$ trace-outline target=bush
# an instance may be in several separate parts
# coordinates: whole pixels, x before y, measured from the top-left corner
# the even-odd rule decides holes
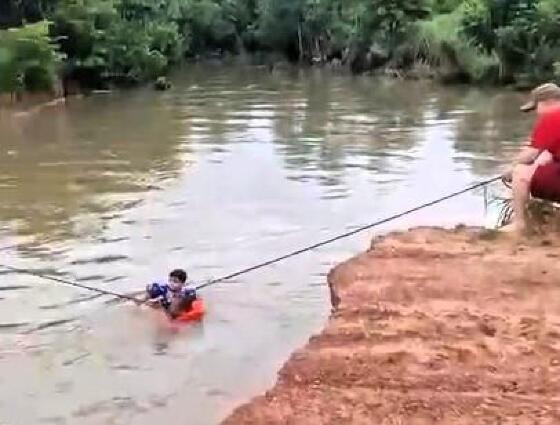
[[[432,5],[432,10],[434,14],[450,13],[456,9],[462,2],[462,0],[433,0]]]
[[[455,73],[459,76],[463,75],[473,81],[480,81],[488,79],[496,79],[499,72],[499,62],[496,54],[488,54],[465,37],[461,32],[462,10],[457,10],[450,14],[439,15],[428,21],[422,21],[418,23],[415,37],[417,41],[417,54],[423,59],[427,60],[431,65],[442,68],[448,72]]]
[[[560,2],[557,0],[541,0],[537,6],[537,18],[540,32],[545,37],[548,42],[559,44],[560,42]]]
[[[523,75],[524,79],[540,80],[551,75],[553,63],[558,56],[560,44],[560,4],[555,0],[466,0],[461,6],[463,17],[461,24],[462,31],[474,43],[488,53],[495,53],[499,58],[502,77],[506,81],[513,80],[516,75]]]
[[[553,63],[553,77],[558,80],[560,80],[560,61],[557,61]]]
[[[290,57],[324,62],[336,57],[358,71],[389,63],[397,67],[408,67],[416,57],[462,74],[472,80],[494,79],[498,73],[503,80],[513,80],[520,74],[536,79],[548,78],[555,72],[554,63],[560,62],[560,0],[217,0],[0,0],[0,25],[18,25],[43,19],[51,20],[50,36],[66,57],[63,74],[92,86],[103,83],[103,77],[139,81],[156,77],[184,56],[194,56],[211,51],[237,51],[240,43],[251,50],[264,49],[282,51]],[[2,80],[5,87],[45,87],[54,72],[53,48],[44,37],[45,24],[41,23],[44,38],[34,35],[35,39],[15,48],[12,35],[3,37],[0,58],[4,75]],[[27,64],[23,75],[21,69],[24,55],[37,55],[38,66]],[[27,26],[14,31],[25,33]]]
[[[280,51],[292,52],[297,50],[298,40],[298,30],[303,25],[304,4],[303,0],[261,0],[259,3],[259,14],[257,36],[263,45],[269,48]]]
[[[57,53],[56,47],[48,36],[48,23],[44,21],[18,28],[0,31],[0,92],[37,91],[47,91],[52,89],[56,78],[56,72],[60,57]]]
[[[160,7],[165,3],[145,0],[63,0],[55,16],[51,33],[53,37],[60,39],[61,49],[68,56],[67,72],[71,78],[87,80],[81,82],[85,85],[95,85],[104,79],[114,80],[122,82],[136,82],[155,78],[165,72],[169,64],[179,60],[183,52],[183,38],[179,32],[179,25],[165,13],[171,13],[178,17],[179,11]]]
[[[113,25],[99,37],[94,49],[93,56],[99,58],[105,76],[119,80],[140,81],[156,77],[164,71],[167,65],[167,59],[162,52],[150,48],[152,41],[149,33],[142,24],[137,22],[119,21]]]
[[[242,27],[246,18],[243,9],[239,9],[239,20],[233,17],[235,12],[229,2],[221,2],[209,0],[184,0],[181,9],[181,28],[185,38],[189,42],[186,46],[185,50],[189,55],[193,55],[201,53],[205,51],[219,48],[232,50],[236,43],[236,38],[237,30],[235,25],[236,21]]]

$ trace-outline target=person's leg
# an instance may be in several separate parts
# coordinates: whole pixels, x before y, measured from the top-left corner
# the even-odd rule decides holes
[[[521,232],[525,230],[526,226],[526,206],[529,199],[531,186],[531,180],[539,164],[536,163],[532,165],[523,165],[519,164],[514,167],[513,174],[512,189],[513,193],[514,227],[517,231]]]
[[[553,156],[547,151],[543,151],[535,160],[533,164],[529,165],[520,164],[514,167],[512,184],[513,198],[514,219],[513,228],[516,230],[521,232],[525,230],[526,226],[526,208],[531,192],[531,182],[537,168],[544,166],[553,162]]]

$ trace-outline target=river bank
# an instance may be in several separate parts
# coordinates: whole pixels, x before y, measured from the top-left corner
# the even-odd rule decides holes
[[[560,16],[560,8],[555,0],[496,2],[453,0],[382,1],[374,7],[366,0],[351,2],[319,0],[313,2],[268,0],[223,2],[215,0],[164,0],[156,4],[135,1],[91,0],[91,4],[67,0],[46,5],[37,0],[29,0],[29,5],[11,1],[0,7],[0,93],[18,94],[29,92],[108,89],[112,85],[126,87],[157,80],[183,61],[207,57],[213,60],[242,54],[279,55],[283,61],[309,65],[321,65],[338,70],[347,69],[354,74],[385,73],[396,76],[433,77],[446,82],[522,87],[560,78],[560,63],[557,59],[560,39],[557,23]],[[274,62],[264,64],[274,68]]]
[[[450,231],[433,228],[420,228],[402,233],[395,233],[374,242],[371,249],[334,268],[328,278],[336,308],[322,333],[311,338],[306,346],[294,353],[279,373],[276,386],[235,411],[222,424],[393,424],[557,423],[560,419],[560,317],[557,307],[560,291],[556,277],[559,271],[558,254],[560,239],[557,235],[516,242],[508,235],[467,228]]]

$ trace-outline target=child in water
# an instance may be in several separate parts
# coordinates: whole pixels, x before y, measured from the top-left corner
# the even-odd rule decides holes
[[[153,307],[161,307],[171,319],[175,319],[182,313],[191,309],[193,303],[196,299],[196,290],[186,287],[187,273],[181,269],[174,269],[169,275],[168,283],[164,284],[160,283],[154,283],[147,285],[145,303]]]

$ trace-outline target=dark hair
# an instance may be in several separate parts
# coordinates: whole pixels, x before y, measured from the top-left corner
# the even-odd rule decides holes
[[[169,277],[174,278],[175,278],[180,281],[178,282],[185,283],[187,279],[187,273],[182,269],[174,269],[169,275]]]

